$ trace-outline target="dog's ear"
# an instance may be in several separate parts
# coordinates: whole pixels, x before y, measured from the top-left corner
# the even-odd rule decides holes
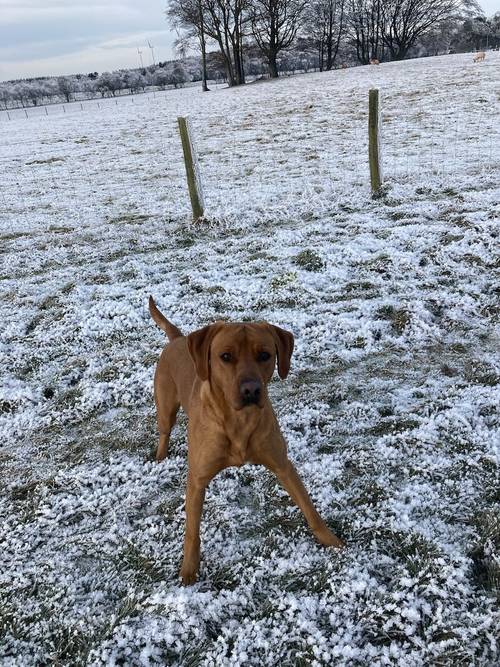
[[[188,351],[194,363],[197,374],[203,382],[209,378],[210,368],[210,349],[211,343],[219,327],[217,324],[211,324],[189,334],[187,338]]]
[[[281,379],[285,379],[289,373],[291,358],[294,347],[294,337],[292,333],[273,325],[269,325],[276,343],[276,347],[278,359],[278,373]]]

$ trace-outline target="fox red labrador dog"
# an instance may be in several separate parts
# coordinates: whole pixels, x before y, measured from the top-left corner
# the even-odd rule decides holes
[[[343,542],[331,532],[315,508],[295,468],[287,456],[287,448],[267,393],[267,386],[277,365],[279,377],[285,380],[289,371],[294,339],[291,333],[268,323],[232,323],[216,322],[184,336],[179,329],[168,321],[157,308],[154,299],[150,296],[149,307],[152,318],[167,335],[169,342],[162,351],[155,373],[154,392],[160,436],[156,461],[162,461],[168,454],[169,437],[180,405],[188,415],[188,468],[186,498],[186,523],[183,560],[180,575],[184,586],[196,582],[200,559],[200,524],[206,487],[214,476],[226,467],[248,463],[264,465],[275,474],[281,484],[301,510],[313,534],[321,544],[338,548],[344,547]]]

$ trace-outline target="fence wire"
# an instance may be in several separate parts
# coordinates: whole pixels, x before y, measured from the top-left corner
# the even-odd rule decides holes
[[[199,108],[200,97],[188,90],[143,95],[134,98],[62,105],[48,113],[41,109],[0,122],[0,225],[3,232],[21,229],[98,225],[145,216],[176,217],[189,216],[189,201],[176,119],[190,111],[199,155],[208,214],[231,217],[250,206],[264,215],[267,210],[284,211],[303,206],[313,198],[318,208],[328,210],[330,193],[355,188],[369,189],[367,132],[368,112],[368,88],[355,87],[338,100],[329,89],[316,91],[314,100],[303,96],[295,99],[284,91],[276,98],[270,85],[246,104],[246,91],[215,91],[201,99],[207,106]],[[485,127],[492,127],[494,110],[476,99],[462,100],[461,109],[382,94],[382,160],[385,179],[426,180],[437,174],[447,175],[470,169],[478,171],[491,169],[499,158]]]

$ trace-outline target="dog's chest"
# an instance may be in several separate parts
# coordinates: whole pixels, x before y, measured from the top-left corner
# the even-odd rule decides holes
[[[252,449],[249,438],[245,439],[240,437],[228,441],[227,448],[227,453],[228,465],[235,466],[240,466],[250,461]]]
[[[252,437],[255,432],[255,423],[247,422],[226,425],[226,454],[228,461],[228,465],[240,466],[249,461],[253,450],[252,443]]]

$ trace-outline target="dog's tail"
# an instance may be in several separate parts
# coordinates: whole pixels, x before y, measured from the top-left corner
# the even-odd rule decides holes
[[[149,298],[149,310],[152,317],[156,324],[166,333],[169,340],[170,341],[183,336],[182,332],[174,325],[167,320],[157,307],[155,301],[151,295]]]

